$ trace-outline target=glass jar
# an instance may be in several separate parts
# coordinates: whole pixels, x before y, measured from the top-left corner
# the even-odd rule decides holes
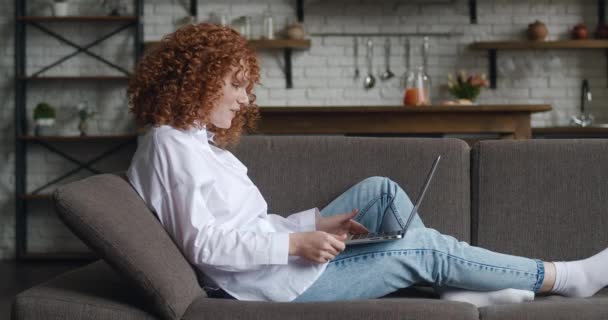
[[[406,106],[417,106],[430,105],[430,82],[424,71],[424,66],[420,66],[413,72],[408,72],[407,77],[405,81],[403,104]]]
[[[263,20],[263,31],[262,38],[265,39],[274,39],[274,23],[272,13],[268,10],[264,13]]]
[[[243,37],[247,39],[251,39],[251,17],[249,16],[241,16],[235,20],[232,26],[232,28],[239,32]]]

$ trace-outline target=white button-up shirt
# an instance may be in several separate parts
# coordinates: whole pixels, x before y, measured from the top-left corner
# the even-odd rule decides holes
[[[140,137],[138,147],[127,172],[129,181],[157,217],[191,264],[224,290],[239,300],[272,301],[291,301],[306,290],[323,272],[328,264],[316,264],[295,256],[289,256],[289,233],[315,231],[315,217],[318,213],[317,207],[285,217],[267,213],[267,204],[260,192],[247,175],[247,169],[233,154],[210,143],[214,136],[204,128],[184,131],[168,126],[152,127],[144,136]]]

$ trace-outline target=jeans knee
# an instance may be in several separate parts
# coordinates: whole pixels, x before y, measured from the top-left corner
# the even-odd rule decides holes
[[[365,187],[380,189],[385,192],[391,191],[390,190],[391,185],[395,183],[387,177],[379,176],[372,176],[362,180],[359,184]]]

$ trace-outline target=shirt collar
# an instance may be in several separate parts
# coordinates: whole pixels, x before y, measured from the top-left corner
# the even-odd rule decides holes
[[[206,134],[207,140],[213,143],[215,143],[214,139],[215,133],[208,130],[206,125],[202,125],[202,127],[199,122],[195,123],[190,132],[196,135],[201,135]]]

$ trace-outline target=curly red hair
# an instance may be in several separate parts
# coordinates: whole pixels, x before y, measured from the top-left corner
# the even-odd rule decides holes
[[[255,102],[255,96],[252,91],[255,84],[259,82],[259,66],[254,50],[248,45],[247,40],[231,28],[207,23],[185,26],[163,37],[160,43],[146,53],[136,68],[135,72],[129,83],[128,91],[129,109],[134,115],[138,126],[152,126],[169,125],[175,128],[185,130],[195,127],[199,123],[206,124],[208,129],[215,132],[214,142],[221,147],[236,144],[244,131],[253,131],[259,116],[259,110]],[[233,119],[230,128],[224,129],[216,127],[208,121],[210,110],[221,97],[225,77],[231,72],[236,70],[235,75],[240,73],[247,81],[246,89],[249,96],[249,106],[240,110]]]

